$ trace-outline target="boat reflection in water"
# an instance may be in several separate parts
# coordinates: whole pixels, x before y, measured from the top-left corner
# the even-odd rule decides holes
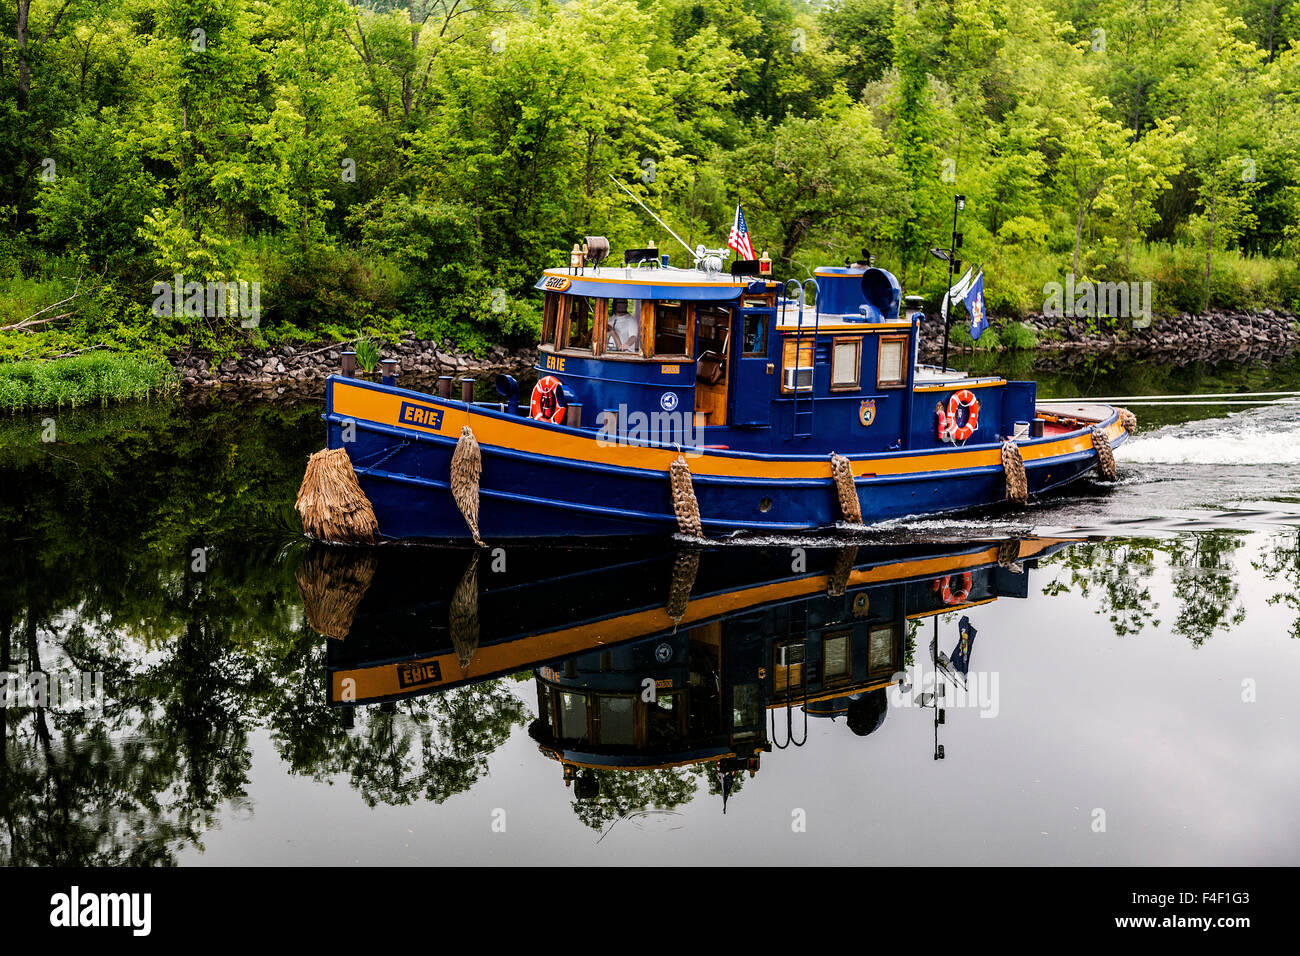
[[[886,689],[905,680],[922,619],[1028,593],[1028,573],[1037,559],[1069,545],[1066,539],[1026,538],[997,541],[931,542],[832,548],[752,546],[653,550],[518,548],[475,551],[401,548],[351,551],[315,546],[298,571],[310,625],[328,637],[327,696],[350,723],[356,705],[379,704],[534,669],[538,715],[528,728],[542,753],[557,761],[579,799],[598,797],[600,772],[710,764],[725,801],[735,774],[758,772],[761,754],[806,743],[810,719],[842,720],[847,732],[865,737],[881,727],[889,707]],[[959,644],[952,663],[938,654],[939,668],[959,682],[970,662]]]

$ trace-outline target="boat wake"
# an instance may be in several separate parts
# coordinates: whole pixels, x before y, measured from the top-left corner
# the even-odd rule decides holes
[[[1292,406],[1271,406],[1229,415],[1225,418],[1209,419],[1164,427],[1148,435],[1139,434],[1116,451],[1118,460],[1145,464],[1250,466],[1259,465],[1300,465],[1300,420]]]

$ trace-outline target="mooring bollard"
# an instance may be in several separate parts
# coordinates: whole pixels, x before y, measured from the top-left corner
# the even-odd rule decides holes
[[[461,400],[468,404],[472,404],[474,397],[474,389],[475,379],[470,377],[466,377],[461,379]]]
[[[345,350],[341,352],[341,367],[343,377],[350,378],[355,377],[356,367],[356,352],[352,350]]]
[[[398,360],[390,358],[381,360],[382,373],[381,376],[381,384],[388,386],[392,386],[396,384],[396,379],[399,374]]]
[[[452,384],[455,377],[448,375],[438,377],[438,396],[444,399],[450,399],[452,394]]]

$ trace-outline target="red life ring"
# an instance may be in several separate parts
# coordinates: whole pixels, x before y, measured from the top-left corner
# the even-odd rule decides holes
[[[950,398],[947,409],[945,431],[951,436],[946,440],[963,442],[972,436],[978,427],[979,402],[975,395],[967,388],[957,392]],[[968,416],[965,424],[958,426],[957,421],[957,413],[963,407],[968,408]]]
[[[935,582],[935,588],[940,591],[941,597],[944,603],[951,606],[963,604],[968,600],[973,583],[973,578],[971,572],[962,572],[960,586],[956,592],[951,591],[951,575],[947,575]]]
[[[531,395],[530,415],[533,419],[558,424],[563,424],[567,407],[563,403],[563,390],[560,381],[553,376],[548,375],[540,379],[536,384]]]

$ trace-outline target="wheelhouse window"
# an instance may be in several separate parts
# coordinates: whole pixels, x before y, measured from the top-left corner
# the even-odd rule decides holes
[[[832,366],[831,389],[838,391],[858,390],[860,386],[861,355],[862,341],[861,336],[850,338],[834,338],[832,345]]]
[[[618,298],[608,300],[605,345],[605,352],[611,354],[642,354],[641,336],[642,316],[645,304],[642,300]]]
[[[561,295],[555,292],[546,292],[544,299],[543,322],[541,341],[545,344],[554,345],[556,338],[557,317],[560,311]]]
[[[634,707],[635,699],[630,697],[601,697],[599,701],[599,743],[607,745],[632,745],[635,741]]]
[[[570,741],[586,742],[588,738],[587,698],[582,694],[560,692],[556,696],[556,707],[558,726],[557,738]]]
[[[881,387],[901,387],[906,385],[907,375],[907,350],[908,340],[907,336],[881,336],[879,343],[878,370],[877,385]]]
[[[565,299],[565,310],[559,334],[558,348],[566,350],[594,351],[595,329],[597,315],[596,300],[581,296],[567,295]]]
[[[730,309],[716,306],[700,306],[697,310],[697,335],[700,354],[710,351],[720,356],[726,356],[731,315]]]
[[[654,324],[653,355],[659,357],[689,357],[689,321],[688,306],[680,301],[659,301],[654,304]]]

